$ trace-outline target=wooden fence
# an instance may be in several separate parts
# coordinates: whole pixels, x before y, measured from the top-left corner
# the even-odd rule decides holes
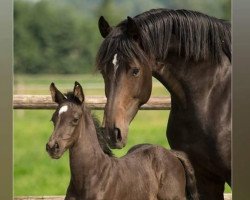
[[[57,105],[53,102],[50,95],[14,95],[13,102],[13,108],[16,109],[55,109]],[[151,97],[148,102],[141,107],[142,110],[170,110],[171,106],[171,102],[170,97]],[[102,96],[87,96],[85,98],[86,100],[86,104],[92,109],[97,110],[103,110],[106,102],[106,98]],[[20,196],[18,197],[14,197],[14,200],[63,200],[65,196]],[[232,194],[224,194],[224,200],[232,200]]]
[[[54,102],[53,103],[50,95],[14,95],[13,101],[13,105],[14,109],[52,109],[56,108],[56,104]],[[148,102],[141,107],[141,109],[146,110],[169,110],[171,106],[171,102],[170,97],[151,97]],[[86,101],[86,104],[92,109],[97,110],[103,110],[106,102],[106,98],[102,96],[87,96],[85,97]]]

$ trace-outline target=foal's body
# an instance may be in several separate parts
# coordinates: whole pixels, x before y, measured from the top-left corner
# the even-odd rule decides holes
[[[186,181],[184,168],[179,160],[170,152],[158,146],[151,145],[142,150],[141,147],[134,152],[132,152],[119,159],[104,154],[101,149],[96,147],[91,140],[87,149],[86,145],[86,141],[83,141],[86,136],[86,134],[92,134],[90,138],[97,139],[94,132],[91,133],[89,129],[85,129],[79,137],[83,138],[83,140],[79,140],[73,147],[69,149],[70,155],[71,179],[67,192],[66,199],[73,199],[114,200],[151,200],[176,199],[185,200],[185,187]],[[95,151],[90,152],[90,148]]]
[[[82,104],[70,102],[70,98],[65,99],[60,93],[54,96],[52,95],[59,92],[53,85],[51,87],[52,97],[59,105],[57,110],[52,117],[55,127],[55,129],[47,145],[47,150],[52,158],[59,158],[69,147],[71,178],[65,199],[68,200],[186,200],[186,193],[191,195],[189,199],[198,200],[194,175],[184,155],[169,151],[159,146],[153,145],[139,145],[134,148],[125,156],[121,158],[117,158],[111,157],[104,153],[99,144],[95,126],[89,110]],[[78,94],[81,87],[77,82],[73,93]],[[75,95],[73,99],[77,99]]]

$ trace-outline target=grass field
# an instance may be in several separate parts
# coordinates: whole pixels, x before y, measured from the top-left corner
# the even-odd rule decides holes
[[[66,153],[60,160],[52,160],[47,154],[45,150],[45,145],[53,129],[52,123],[50,121],[53,111],[51,110],[15,110],[14,113],[14,196],[27,195],[64,195],[68,184],[69,178],[68,154]],[[65,91],[72,90],[74,81],[79,81],[82,85],[86,95],[104,95],[104,87],[102,77],[99,75],[44,75],[31,76],[23,75],[16,75],[14,78],[14,94],[49,94],[49,84],[53,81],[61,91]],[[124,155],[131,146],[141,143],[147,143],[158,144],[163,146],[169,148],[165,135],[167,122],[169,111],[139,111],[137,115],[130,126],[130,132],[127,145],[124,149],[113,151],[117,157]],[[154,80],[153,85],[154,89],[152,95],[156,96],[169,95],[159,82]],[[92,111],[102,120],[103,111]],[[226,192],[231,192],[230,188],[226,186]]]

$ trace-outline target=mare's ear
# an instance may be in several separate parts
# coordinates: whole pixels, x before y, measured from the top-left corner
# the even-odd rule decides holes
[[[59,104],[66,99],[64,95],[58,90],[53,82],[52,82],[50,86],[50,90],[52,99],[54,102]]]
[[[99,29],[100,33],[104,39],[105,38],[106,38],[109,33],[110,33],[112,29],[108,23],[102,15],[99,19],[98,24]]]
[[[127,32],[128,36],[129,36],[134,39],[137,40],[139,39],[140,33],[139,29],[137,25],[134,20],[130,17],[128,15],[127,20]]]
[[[83,103],[85,99],[82,87],[77,81],[75,81],[75,85],[73,90],[74,96],[78,98],[79,99],[81,103]]]

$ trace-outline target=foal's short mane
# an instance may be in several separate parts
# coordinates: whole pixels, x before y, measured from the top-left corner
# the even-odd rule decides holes
[[[66,100],[64,100],[70,102],[80,105],[82,104],[79,99],[75,96],[73,92],[68,92],[64,94],[66,96]]]
[[[231,26],[230,22],[212,17],[195,11],[183,10],[153,9],[136,16],[133,19],[139,28],[140,34],[140,41],[143,51],[138,51],[133,40],[126,35],[127,20],[125,20],[116,26],[106,38],[100,48],[97,58],[97,66],[99,69],[108,61],[112,60],[115,53],[122,52],[123,56],[133,59],[135,57],[140,58],[142,54],[147,54],[142,57],[151,57],[152,55],[157,56],[156,59],[161,61],[165,61],[167,57],[170,44],[170,38],[174,35],[177,40],[178,55],[186,60],[192,60],[196,62],[205,59],[209,59],[214,63],[220,63],[223,53],[231,60]]]
[[[101,147],[104,153],[110,156],[113,156],[113,154],[106,141],[104,137],[103,136],[101,124],[97,117],[93,114],[91,116],[94,122],[95,127],[97,135],[98,140]],[[79,100],[73,93],[74,92],[68,92],[64,95],[67,97],[66,101],[74,103],[80,105],[82,104]],[[85,106],[84,110],[85,109],[89,109]]]

